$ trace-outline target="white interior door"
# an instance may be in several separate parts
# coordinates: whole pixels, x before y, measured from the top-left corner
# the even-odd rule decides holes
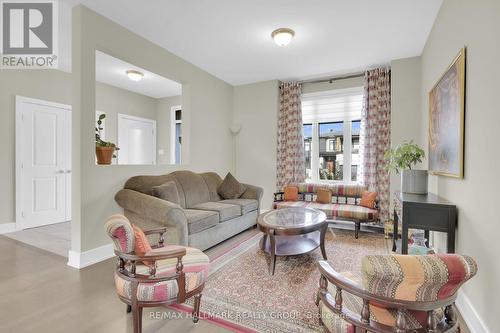
[[[131,116],[122,114],[118,114],[118,146],[120,149],[118,152],[118,164],[156,164],[156,122],[157,121],[145,118]]]
[[[71,220],[71,111],[68,106],[21,97],[17,97],[16,106],[16,208],[17,220],[22,222],[18,228],[24,229]]]

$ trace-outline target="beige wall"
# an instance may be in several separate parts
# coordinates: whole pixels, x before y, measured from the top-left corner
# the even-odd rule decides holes
[[[170,150],[171,114],[171,107],[176,106],[182,105],[182,96],[173,96],[169,97],[157,99],[156,109],[157,115],[157,150],[163,150],[163,155],[158,154],[157,159],[157,163],[162,164],[170,164]]]
[[[2,139],[0,141],[0,151],[3,155],[0,159],[0,170],[2,182],[0,188],[0,223],[10,223],[15,222],[15,96],[17,95],[45,100],[65,104],[71,104],[71,79],[69,74],[60,71],[50,70],[0,70],[0,110],[2,114],[0,124],[0,131]]]
[[[157,118],[157,99],[105,84],[98,82],[96,84],[96,110],[106,113],[105,124],[105,128],[106,140],[117,144],[117,132],[118,114],[124,114],[156,120]]]
[[[279,92],[278,81],[268,81],[234,87],[234,122],[241,125],[241,132],[235,137],[236,151],[236,176],[240,181],[263,187],[264,191],[262,202],[262,209],[270,209],[273,201],[273,194],[276,188],[276,162],[278,105],[279,101]]]
[[[403,142],[412,140],[416,143],[422,146],[421,137],[420,111],[421,81],[421,64],[420,57],[414,57],[410,58],[400,59],[391,61],[391,146],[393,147]],[[390,181],[391,203],[392,206],[394,192],[400,190],[401,180],[400,175],[392,171]],[[425,166],[418,165],[416,169],[425,169]]]
[[[0,108],[3,113],[1,127],[3,138],[0,144],[4,158],[0,160],[0,169],[3,175],[4,182],[0,189],[0,224],[15,222],[15,96],[18,95],[53,102],[71,105],[71,74],[65,72],[53,70],[39,70],[35,71],[25,70],[3,70],[0,76]],[[163,101],[168,99],[156,99],[101,83],[96,84],[96,109],[107,113],[106,134],[107,139],[116,143],[117,119],[117,114],[121,113],[153,119],[157,118],[157,109]],[[168,133],[162,133],[158,132],[158,139],[161,135],[169,139]]]
[[[478,327],[477,332],[498,332],[498,310],[500,306],[500,267],[496,248],[500,233],[497,208],[499,195],[500,181],[497,175],[500,158],[497,145],[500,116],[498,105],[498,97],[500,70],[498,63],[500,48],[498,37],[500,30],[500,1],[494,0],[469,1],[464,0],[445,0],[424,49],[422,57],[421,135],[427,147],[428,101],[428,93],[463,46],[467,46],[467,52],[465,138],[465,179],[456,179],[439,176],[431,176],[429,181],[430,191],[438,194],[456,204],[459,210],[458,219],[457,252],[472,255],[479,264],[479,274],[463,288],[464,293],[487,327]],[[443,239],[436,237],[437,247],[444,248]],[[464,316],[472,316],[469,310]]]
[[[73,163],[74,167],[73,192],[72,251],[79,252],[88,250],[111,243],[103,230],[103,223],[107,216],[122,210],[114,201],[113,196],[130,176],[142,174],[164,174],[180,168],[198,171],[214,171],[224,175],[232,166],[232,142],[229,128],[232,117],[233,97],[233,87],[154,44],[138,36],[83,6],[76,6],[73,12],[72,62],[73,66]],[[145,69],[176,81],[183,85],[182,99],[185,112],[183,150],[188,152],[190,156],[185,165],[179,166],[156,165],[146,166],[96,166],[94,162],[94,144],[92,138],[93,132],[95,101],[95,52],[96,48],[104,52]]]

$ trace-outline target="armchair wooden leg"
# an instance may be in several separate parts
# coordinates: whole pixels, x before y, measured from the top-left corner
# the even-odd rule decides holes
[[[360,222],[355,222],[355,239],[358,239],[359,235],[360,227]]]
[[[134,333],[141,333],[142,331],[142,307],[137,306],[132,308],[133,319]]]
[[[132,310],[132,306],[131,305],[127,305],[126,310],[126,312],[127,314],[131,312]]]
[[[192,314],[193,318],[193,322],[196,323],[199,321],[199,316],[200,304],[202,295],[201,293],[194,296],[194,306]]]

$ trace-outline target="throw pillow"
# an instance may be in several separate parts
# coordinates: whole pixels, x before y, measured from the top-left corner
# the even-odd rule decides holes
[[[332,194],[330,190],[326,189],[318,189],[316,192],[316,202],[326,204],[328,204],[332,202]]]
[[[361,206],[373,209],[375,208],[375,204],[377,196],[377,192],[375,192],[363,191],[362,194],[360,202],[360,206]]]
[[[236,199],[240,197],[246,190],[245,186],[238,182],[231,173],[228,173],[221,184],[219,186],[217,190],[219,195],[225,199]]]
[[[146,236],[141,228],[133,224],[132,223],[132,227],[134,231],[135,241],[135,254],[138,256],[143,256],[147,253],[151,251],[152,249]],[[144,260],[144,264],[149,266],[153,264],[153,262],[145,261]]]
[[[298,199],[298,187],[294,186],[286,186],[284,190],[284,200],[287,201],[297,201]]]
[[[153,186],[152,189],[152,195],[159,198],[176,204],[180,204],[180,197],[178,192],[177,187],[174,181],[170,181],[158,186]]]

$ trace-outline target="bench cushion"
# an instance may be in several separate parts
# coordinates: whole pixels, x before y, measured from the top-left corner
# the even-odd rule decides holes
[[[296,201],[283,201],[281,202],[275,202],[275,208],[280,209],[280,208],[297,207],[306,207],[316,209],[322,211],[326,214],[328,219],[342,218],[347,219],[351,219],[363,221],[367,221],[376,220],[378,216],[378,210],[368,208],[356,205],[348,204],[324,204],[316,202]]]
[[[367,187],[362,185],[356,184],[339,184],[317,183],[300,183],[298,184],[293,184],[293,186],[297,186],[300,193],[305,193],[307,192],[312,193],[316,193],[318,189],[327,189],[331,191],[332,195],[336,196],[355,197],[361,197],[362,193],[367,190]]]
[[[223,203],[219,202],[207,202],[198,204],[192,207],[194,209],[199,209],[205,211],[213,211],[219,213],[219,221],[222,222],[232,219],[236,217],[241,216],[241,209],[239,205]]]
[[[241,206],[241,215],[243,215],[247,213],[258,209],[258,201],[254,199],[231,199],[227,200],[223,200],[219,202],[223,203]]]
[[[188,234],[194,234],[210,228],[218,224],[219,222],[219,213],[212,211],[206,211],[195,209],[185,209],[184,212],[186,216],[188,224]]]

